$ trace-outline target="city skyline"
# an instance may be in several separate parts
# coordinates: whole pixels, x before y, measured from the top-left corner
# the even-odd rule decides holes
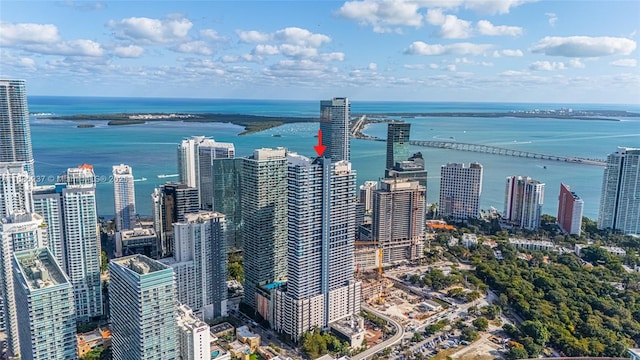
[[[605,2],[600,1],[564,2],[500,1],[468,1],[430,2],[365,0],[361,1],[250,2],[251,6],[239,6],[234,2],[161,2],[150,7],[144,2],[45,2],[36,7],[17,1],[4,2],[0,22],[0,42],[4,76],[25,78],[30,84],[30,95],[52,95],[178,97],[314,99],[342,94],[356,100],[506,101],[524,102],[636,103],[640,95],[637,53],[639,4],[633,1]],[[56,85],[63,79],[71,79],[63,92]],[[67,22],[69,17],[79,17],[79,21]]]

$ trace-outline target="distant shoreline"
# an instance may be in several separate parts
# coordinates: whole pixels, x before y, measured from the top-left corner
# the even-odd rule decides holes
[[[240,114],[230,114],[208,113],[197,114],[181,113],[117,113],[115,114],[81,114],[62,116],[48,116],[47,119],[58,120],[83,121],[107,121],[107,125],[114,126],[131,125],[159,121],[210,122],[229,123],[244,127],[244,131],[238,135],[244,135],[258,132],[289,123],[319,122],[319,118],[309,117],[267,116]],[[400,117],[404,119],[420,117],[460,117],[483,118],[503,118],[507,117],[522,118],[537,118],[571,120],[611,121],[618,122],[620,117],[640,117],[640,113],[635,113],[624,111],[607,110],[553,111],[540,111],[489,112],[406,112],[359,114],[353,113],[353,117],[365,115],[373,119],[392,117]]]

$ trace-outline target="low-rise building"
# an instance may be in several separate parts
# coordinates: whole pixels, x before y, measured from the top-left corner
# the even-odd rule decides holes
[[[516,248],[521,249],[531,250],[546,251],[552,250],[556,248],[556,246],[553,242],[542,240],[531,240],[515,238],[509,238],[509,243],[515,246]]]
[[[81,358],[85,356],[89,352],[98,346],[101,346],[106,349],[111,346],[111,332],[107,329],[98,328],[92,331],[76,335],[77,339],[78,347],[78,357]]]
[[[193,311],[188,306],[181,304],[178,308],[178,316],[177,320],[178,326],[178,338],[180,345],[180,351],[181,359],[186,360],[210,360],[210,331],[209,326],[200,319],[194,315]]]
[[[241,326],[236,329],[236,336],[238,340],[250,346],[251,352],[255,352],[260,345],[261,341],[260,336],[255,333],[251,332],[247,326]]]
[[[249,346],[249,345],[243,343],[237,340],[234,341],[229,343],[229,351],[233,357],[243,360],[250,360],[251,350]]]
[[[467,247],[467,248],[471,246],[477,246],[478,244],[478,239],[476,234],[475,234],[465,233],[467,234],[463,234],[461,242],[463,246]]]
[[[220,338],[224,337],[229,334],[233,336],[235,328],[231,324],[227,322],[223,322],[223,323],[218,324],[210,328],[210,332],[216,337]]]
[[[348,342],[352,349],[359,348],[364,342],[366,330],[364,324],[364,319],[356,315],[351,315],[349,316],[329,324],[331,331],[339,338]]]
[[[215,337],[212,337],[212,340],[210,344],[210,359],[213,360],[231,360],[231,353],[228,351],[219,346],[215,341]]]

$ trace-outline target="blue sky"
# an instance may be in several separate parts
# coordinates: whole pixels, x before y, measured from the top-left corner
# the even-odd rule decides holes
[[[640,1],[417,0],[351,1],[36,1],[1,1],[0,6],[0,76],[26,79],[31,95],[112,96],[282,99],[318,99],[345,95],[354,100],[469,101],[589,103],[640,103],[640,53],[637,47],[640,23]]]

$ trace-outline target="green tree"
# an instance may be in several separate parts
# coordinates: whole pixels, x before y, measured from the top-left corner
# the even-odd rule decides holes
[[[485,317],[479,317],[474,320],[473,321],[472,323],[475,328],[480,331],[484,331],[487,330],[489,322],[488,321]]]
[[[101,272],[106,272],[108,267],[108,259],[106,251],[102,250],[101,253]]]
[[[522,346],[518,347],[514,347],[512,346],[506,355],[507,359],[512,360],[529,358],[529,355],[526,350]]]
[[[228,278],[231,280],[236,280],[240,282],[244,282],[244,273],[242,264],[238,262],[232,262],[234,263],[229,263],[228,270]]]
[[[461,340],[471,342],[477,339],[478,335],[477,331],[471,327],[466,327],[462,328],[460,338]]]
[[[550,334],[546,327],[543,323],[538,320],[528,320],[522,323],[521,330],[524,335],[532,338],[538,344],[544,347],[550,338]]]
[[[101,346],[97,346],[82,357],[82,360],[100,360],[102,353],[105,349]]]

